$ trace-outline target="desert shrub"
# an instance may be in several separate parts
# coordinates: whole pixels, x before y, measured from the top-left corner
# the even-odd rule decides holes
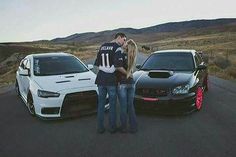
[[[232,67],[230,67],[226,69],[226,73],[231,77],[235,79],[236,77],[236,67],[230,66]]]
[[[209,62],[209,55],[205,53],[201,53],[203,54],[201,55],[204,62],[207,63]]]
[[[8,66],[12,65],[16,62],[11,61],[7,61],[6,64]]]
[[[82,51],[87,51],[89,49],[85,47],[81,47],[77,50]]]
[[[217,74],[215,73],[219,72],[223,70],[218,67],[219,66],[214,65],[210,65],[209,64],[208,69],[211,74]]]
[[[213,61],[215,65],[222,69],[225,69],[231,65],[231,62],[227,59],[221,56],[217,56],[214,60],[215,61]]]
[[[143,49],[147,51],[149,51],[151,48],[149,46],[143,45],[142,48]]]

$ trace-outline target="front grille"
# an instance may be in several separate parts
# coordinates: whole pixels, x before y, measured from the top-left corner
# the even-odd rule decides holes
[[[160,89],[146,88],[140,88],[136,89],[136,95],[139,95],[145,97],[154,97],[167,96],[168,94],[168,90],[164,89]]]
[[[86,112],[96,110],[97,102],[97,92],[95,91],[86,91],[82,92],[72,93],[66,95],[63,102],[61,113],[62,116],[71,116],[83,114],[83,112]]]
[[[60,109],[60,107],[52,107],[50,108],[42,108],[41,111],[42,114],[58,114]]]

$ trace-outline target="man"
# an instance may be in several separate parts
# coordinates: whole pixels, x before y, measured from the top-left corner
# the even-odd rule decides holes
[[[109,129],[110,133],[115,133],[117,128],[116,123],[116,109],[117,93],[116,89],[117,85],[115,72],[116,68],[114,66],[115,54],[118,49],[119,52],[121,46],[125,43],[126,39],[126,35],[123,33],[117,33],[114,40],[108,43],[104,43],[100,48],[95,61],[95,65],[97,66],[99,70],[95,81],[98,87],[98,103],[97,118],[98,122],[97,131],[99,133],[103,133],[105,132],[104,121],[104,109],[106,101],[106,97],[108,93],[109,99],[109,103],[110,107],[109,112]]]

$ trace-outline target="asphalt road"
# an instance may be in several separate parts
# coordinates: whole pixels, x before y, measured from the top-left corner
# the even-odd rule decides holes
[[[49,156],[77,156],[81,157],[86,156],[91,157],[95,156],[110,157],[122,156],[123,157],[150,157],[154,156],[163,157],[235,157],[236,155],[236,83],[224,80],[211,76],[210,79],[210,88],[209,92],[205,93],[204,106],[200,112],[196,112],[183,116],[166,116],[154,115],[150,116],[144,114],[138,115],[139,129],[138,133],[134,134],[120,134],[122,133],[111,134],[107,132],[101,135],[96,133],[96,115],[63,120],[49,121],[44,121],[30,116],[24,104],[16,95],[12,88],[0,94],[0,157],[14,156],[21,157],[32,156],[36,157]]]

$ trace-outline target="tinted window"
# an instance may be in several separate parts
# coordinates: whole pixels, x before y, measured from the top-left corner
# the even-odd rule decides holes
[[[157,53],[150,56],[144,64],[141,69],[146,70],[165,70],[182,71],[193,71],[194,69],[194,65],[193,58],[191,53],[175,52],[169,52],[171,53],[165,52],[167,53]]]
[[[34,75],[38,76],[57,75],[63,74],[78,73],[84,72],[88,71],[86,67],[76,58],[72,56],[54,56],[50,57],[34,57]]]

